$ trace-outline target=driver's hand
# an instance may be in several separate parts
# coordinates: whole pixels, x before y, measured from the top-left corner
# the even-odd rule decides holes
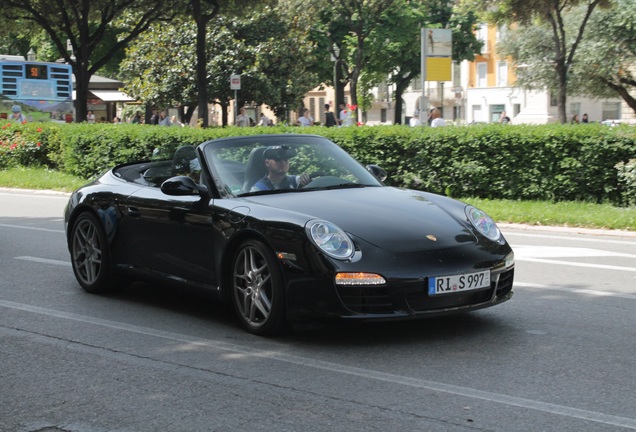
[[[305,173],[299,176],[299,184],[302,186],[304,186],[308,184],[311,180],[311,178],[309,174]]]

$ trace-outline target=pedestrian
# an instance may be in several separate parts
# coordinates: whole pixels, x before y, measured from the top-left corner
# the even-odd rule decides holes
[[[253,121],[245,112],[245,107],[241,107],[239,113],[239,114],[236,118],[236,120],[235,125],[239,127],[249,127],[252,125]]]
[[[136,124],[140,124],[142,121],[141,111],[137,111],[132,120],[131,123]]]
[[[170,118],[171,125],[173,126],[184,127],[185,125],[183,123],[179,121],[176,115],[172,115]]]
[[[149,124],[152,125],[158,125],[160,120],[158,113],[157,115],[157,110],[154,106],[151,110],[151,115],[149,120]]]
[[[259,126],[269,126],[270,124],[270,119],[262,113],[261,112],[260,117]]]
[[[27,117],[22,114],[22,110],[20,106],[16,104],[12,106],[12,114],[9,119],[10,120],[16,121],[22,123],[26,123],[27,121]]]
[[[431,127],[442,127],[446,125],[446,124],[445,120],[441,117],[441,113],[439,109],[435,108],[434,108],[431,113]]]
[[[337,125],[338,123],[333,112],[330,111],[330,107],[329,103],[324,105],[325,109],[325,126],[328,127],[332,127]]]
[[[159,122],[158,124],[162,126],[171,126],[171,122],[167,115],[166,111],[162,110],[160,113],[159,118]]]
[[[342,126],[352,126],[351,111],[347,109],[347,107],[345,103],[340,103],[339,106],[340,110],[339,117],[339,125]]]
[[[589,123],[588,114],[586,113],[584,113],[582,117],[581,123],[587,123],[585,124]]]
[[[571,121],[572,124],[578,124],[579,122],[578,114],[574,114]]]
[[[416,110],[413,115],[414,116],[409,119],[409,125],[412,127],[416,127],[421,125],[421,123],[419,117],[419,112],[420,111]]]
[[[96,123],[96,117],[92,110],[89,110],[87,114],[87,122],[90,123]]]
[[[300,117],[297,122],[301,126],[312,126],[314,122],[314,120],[309,113],[309,110],[305,107],[303,111],[303,116]]]
[[[502,111],[499,121],[500,124],[506,124],[510,123],[510,118],[506,115],[506,111]]]

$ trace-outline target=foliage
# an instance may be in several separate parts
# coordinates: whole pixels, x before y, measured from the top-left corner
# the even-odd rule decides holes
[[[512,57],[516,64],[526,64],[526,71],[519,74],[519,85],[525,87],[546,87],[557,94],[560,123],[566,123],[566,105],[569,81],[569,72],[575,63],[575,57],[578,48],[584,39],[589,20],[598,8],[610,6],[610,0],[564,0],[560,1],[546,0],[538,0],[531,2],[512,0],[464,0],[465,2],[475,4],[484,11],[483,15],[492,22],[519,25],[512,32],[517,32],[518,46],[502,46],[501,53]],[[532,33],[538,43],[534,48],[524,39],[527,33]]]
[[[176,13],[172,11],[173,5],[161,0],[93,0],[79,4],[73,0],[62,0],[51,2],[36,0],[3,0],[3,6],[0,12],[6,18],[20,21],[26,25],[33,25],[44,30],[64,61],[72,65],[75,76],[77,96],[76,118],[79,122],[86,120],[88,85],[91,76],[117,56],[125,46],[148,28],[150,24],[158,20],[171,19]],[[72,52],[67,52],[67,40],[71,42]]]
[[[633,66],[636,62],[636,11],[633,0],[612,0],[614,7],[609,10],[604,10],[594,15],[590,21],[589,31],[595,38],[586,38],[581,44],[577,61],[571,72],[572,79],[571,84],[577,94],[583,94],[595,97],[611,97],[620,96],[636,113],[636,99],[633,92],[636,88],[636,78]]]
[[[618,171],[618,177],[621,187],[622,196],[624,205],[629,206],[636,206],[636,159],[632,159],[627,162],[619,162],[615,167]]]
[[[49,156],[49,149],[47,145],[47,134],[41,127],[32,125],[27,123],[21,124],[13,122],[0,121],[0,169],[16,166],[47,166],[51,164]]]
[[[226,107],[235,94],[228,84],[233,73],[241,74],[240,104],[253,103],[267,103],[279,117],[284,117],[287,107],[297,107],[307,91],[313,87],[317,77],[307,68],[313,60],[312,45],[305,40],[305,31],[292,21],[285,21],[284,15],[267,10],[236,18],[221,16],[214,19],[208,31],[207,54],[207,91],[210,101]],[[127,92],[140,100],[159,105],[179,105],[194,106],[198,94],[195,72],[195,53],[196,29],[191,22],[178,20],[171,25],[161,25],[142,36],[135,45],[128,50],[126,59],[122,64],[122,78]],[[227,116],[222,124],[227,124]]]
[[[323,135],[333,140],[363,163],[381,165],[389,174],[388,184],[460,197],[470,196],[488,199],[580,201],[632,206],[636,198],[635,175],[636,134],[631,126],[609,128],[597,124],[573,125],[517,126],[494,124],[439,128],[412,128],[405,126],[387,126],[344,128],[305,127],[301,132]],[[298,133],[301,129],[294,127],[241,128],[232,127],[200,129],[124,124],[90,124],[54,125],[33,123],[5,128],[3,141],[15,142],[23,137],[30,142],[39,137],[48,157],[43,163],[80,177],[89,178],[118,163],[149,158],[156,148],[172,153],[178,145],[199,143],[219,137],[264,133]]]

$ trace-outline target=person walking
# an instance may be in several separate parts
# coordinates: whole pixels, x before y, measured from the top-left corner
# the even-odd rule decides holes
[[[441,113],[439,109],[435,108],[434,108],[431,113],[431,119],[432,117],[431,123],[431,127],[442,127],[446,125],[446,124],[445,120],[441,117]]]
[[[338,125],[338,122],[335,117],[334,113],[330,111],[330,107],[329,103],[324,105],[325,109],[325,126],[328,127],[332,127]]]
[[[239,114],[236,118],[236,120],[235,125],[239,127],[250,127],[252,123],[252,119],[247,115],[245,111],[245,107],[241,107],[239,113]]]
[[[22,123],[26,123],[27,119],[25,115],[23,113],[22,115],[22,110],[20,106],[16,104],[12,106],[12,114],[9,119],[10,120],[16,121]]]

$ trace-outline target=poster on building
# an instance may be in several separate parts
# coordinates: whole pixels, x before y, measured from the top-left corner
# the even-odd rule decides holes
[[[452,31],[449,29],[423,29],[424,37],[425,51],[426,57],[452,57]]]

